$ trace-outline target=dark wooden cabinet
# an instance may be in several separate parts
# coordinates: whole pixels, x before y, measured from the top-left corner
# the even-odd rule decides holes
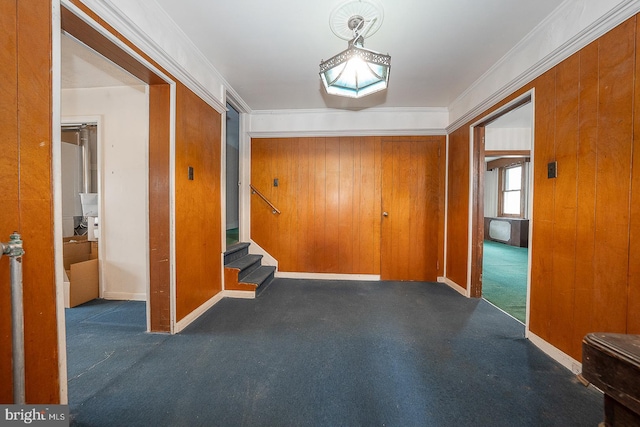
[[[605,419],[604,426],[640,426],[640,335],[633,335],[606,333],[593,333],[585,336],[582,345],[583,358],[582,375],[585,379],[604,392],[604,405]]]

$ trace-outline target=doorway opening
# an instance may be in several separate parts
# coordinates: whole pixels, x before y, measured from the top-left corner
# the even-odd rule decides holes
[[[239,233],[240,211],[239,207],[240,199],[239,195],[240,185],[240,113],[229,103],[227,103],[226,124],[226,220],[226,247],[239,242]]]
[[[474,157],[474,201],[472,253],[472,296],[483,298],[526,325],[528,314],[529,262],[529,247],[532,189],[533,131],[533,106],[530,93],[475,126],[473,131],[474,139],[473,151]]]
[[[147,331],[148,275],[148,169],[147,165],[149,130],[148,85],[122,70],[83,44],[63,33],[61,37],[61,173],[65,319],[66,332],[67,391],[70,404],[77,405],[97,387],[95,379],[84,375],[89,366],[100,361],[116,351],[108,345],[86,347],[88,337],[108,336],[110,327],[116,326],[122,334],[117,340]]]
[[[60,6],[60,44],[54,42],[54,54],[59,55],[60,71],[59,81],[54,82],[54,96],[58,91],[59,103],[58,107],[60,131],[73,141],[74,126],[81,140],[83,130],[95,125],[96,142],[88,169],[79,166],[71,174],[88,175],[88,179],[72,178],[80,183],[70,190],[73,206],[78,187],[89,181],[88,193],[94,197],[94,230],[91,234],[91,215],[87,215],[85,242],[82,238],[83,227],[73,231],[74,250],[95,263],[91,267],[92,294],[83,296],[87,301],[74,301],[73,306],[70,297],[79,278],[86,279],[86,271],[72,271],[68,281],[56,283],[60,290],[69,294],[68,307],[59,322],[60,364],[60,377],[69,379],[61,385],[62,400],[78,403],[95,386],[84,373],[111,356],[103,349],[86,347],[81,340],[88,329],[116,323],[127,329],[126,333],[171,332],[173,328],[171,271],[167,260],[171,259],[171,179],[172,107],[175,97],[172,81],[123,42],[117,43],[108,39],[98,23],[80,17],[86,11],[83,6]],[[65,135],[60,135],[60,161],[64,162],[64,151],[71,151],[70,163],[77,163],[77,149],[65,147]],[[56,229],[76,229],[75,209],[64,225],[56,223]],[[61,259],[66,259],[67,252],[63,241]],[[119,340],[104,340],[105,343],[117,344]],[[65,194],[62,181],[56,184]],[[89,235],[95,236],[95,241],[86,241]],[[99,285],[96,296],[95,281]]]

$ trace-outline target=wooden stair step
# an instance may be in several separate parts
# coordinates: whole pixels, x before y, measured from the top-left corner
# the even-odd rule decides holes
[[[241,280],[242,283],[246,283],[255,284],[259,287],[267,280],[272,276],[275,271],[275,267],[271,266],[262,266],[252,272]]]
[[[226,265],[225,264],[225,268],[231,268],[239,270],[238,277],[239,281],[245,277],[253,271],[260,267],[261,263],[262,255],[254,255],[250,254],[242,257]]]

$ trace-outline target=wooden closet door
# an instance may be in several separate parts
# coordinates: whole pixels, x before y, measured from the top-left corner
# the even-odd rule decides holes
[[[382,139],[382,176],[381,249],[381,280],[436,281],[438,273],[438,241],[442,199],[440,185],[440,166],[439,157],[441,149],[444,145],[444,137],[394,137]]]

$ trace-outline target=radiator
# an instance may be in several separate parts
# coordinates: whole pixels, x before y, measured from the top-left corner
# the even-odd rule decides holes
[[[501,241],[506,242],[510,241],[511,237],[511,225],[509,221],[504,221],[495,219],[491,219],[489,226],[489,237],[492,239]]]

